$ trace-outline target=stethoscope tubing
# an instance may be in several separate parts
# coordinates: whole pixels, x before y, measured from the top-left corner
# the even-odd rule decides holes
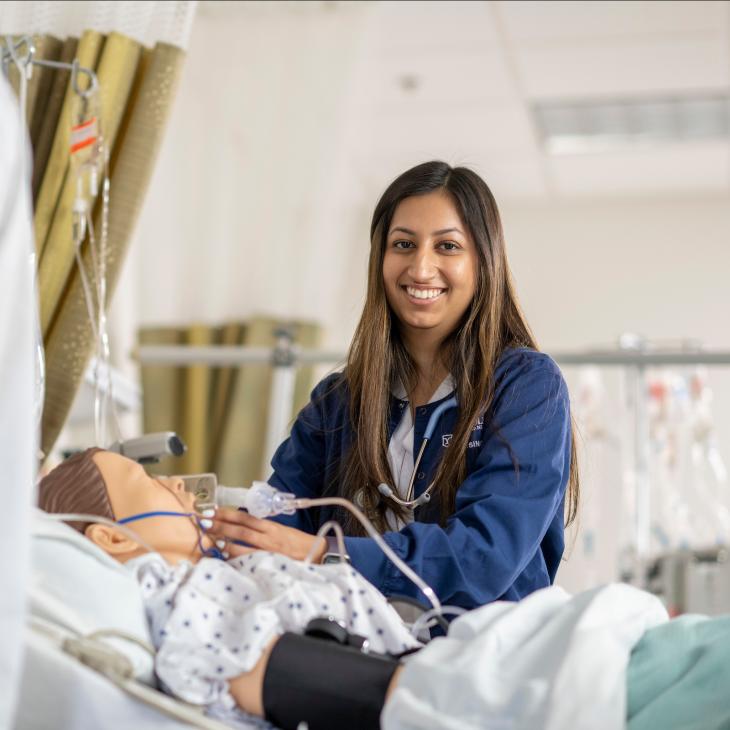
[[[432,482],[418,498],[413,499],[414,483],[424,453],[427,445],[430,441],[437,424],[443,413],[458,406],[457,399],[453,396],[438,406],[430,416],[414,465],[406,494],[406,499],[402,500],[392,488],[384,484],[379,485],[378,489],[384,496],[391,499],[401,506],[410,509],[414,509],[430,500],[434,482]]]

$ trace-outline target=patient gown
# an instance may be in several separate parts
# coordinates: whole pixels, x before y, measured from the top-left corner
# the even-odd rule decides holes
[[[166,691],[192,704],[214,706],[215,714],[224,709],[235,712],[235,703],[228,690],[228,680],[252,669],[271,639],[287,631],[301,633],[312,618],[330,616],[342,622],[350,632],[366,637],[373,651],[399,653],[419,645],[379,591],[347,564],[311,565],[276,554],[259,551],[227,561],[205,558],[195,565],[185,562],[170,567],[159,555],[147,555],[127,563],[139,580],[157,654],[155,670]]]

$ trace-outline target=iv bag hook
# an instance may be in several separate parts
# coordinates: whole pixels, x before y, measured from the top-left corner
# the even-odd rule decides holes
[[[90,69],[80,65],[77,58],[71,63],[66,63],[35,58],[36,49],[32,38],[28,35],[23,36],[14,44],[11,36],[5,35],[6,50],[2,53],[2,66],[5,73],[9,61],[13,62],[20,72],[32,65],[71,70],[71,82],[74,92],[86,100],[98,90],[98,80],[96,74]],[[88,79],[88,86],[84,90],[79,83],[79,74],[85,75]],[[19,55],[19,51],[25,46],[26,50],[25,55]]]

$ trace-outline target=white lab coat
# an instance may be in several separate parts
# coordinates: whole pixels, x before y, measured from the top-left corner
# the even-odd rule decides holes
[[[34,341],[37,312],[29,260],[33,244],[30,191],[30,155],[26,132],[20,126],[17,102],[4,77],[0,73],[0,463],[3,469],[3,524],[0,534],[0,675],[0,729],[11,726],[20,679],[25,603],[25,584],[29,569],[30,515],[34,481],[37,440],[34,410]]]

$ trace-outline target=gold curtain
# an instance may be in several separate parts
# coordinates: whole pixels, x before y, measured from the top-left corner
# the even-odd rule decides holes
[[[75,195],[74,182],[69,172],[70,154],[70,127],[77,122],[81,100],[70,85],[70,71],[36,67],[28,89],[28,123],[33,149],[34,222],[37,253],[41,322],[46,358],[46,387],[41,439],[42,450],[48,454],[64,424],[94,346],[82,285],[76,266],[72,230],[72,207]],[[159,42],[151,50],[120,34],[85,31],[79,39],[70,38],[63,40],[49,36],[35,36],[36,58],[69,62],[77,58],[81,66],[95,70],[99,83],[102,133],[110,151],[110,198],[106,265],[108,298],[112,295],[129,240],[139,215],[178,82],[184,56],[182,49]],[[86,243],[81,253],[86,266],[90,266],[91,251]],[[94,228],[101,230],[100,205],[94,211]]]
[[[142,364],[142,377],[145,432],[175,430],[187,444],[188,452],[181,458],[164,460],[152,470],[158,473],[178,473],[215,472],[222,484],[245,485],[269,475],[261,473],[273,368],[269,365],[253,364],[236,367],[211,367],[200,365],[182,367]],[[274,333],[283,323],[270,318],[256,317],[244,323],[231,323],[218,327],[195,325],[183,328],[143,328],[139,333],[139,344],[237,345],[273,347],[276,340]],[[297,369],[293,410],[294,416],[307,401],[312,384],[313,367]],[[320,327],[312,323],[294,322],[294,342],[305,348],[313,348],[319,345]]]

